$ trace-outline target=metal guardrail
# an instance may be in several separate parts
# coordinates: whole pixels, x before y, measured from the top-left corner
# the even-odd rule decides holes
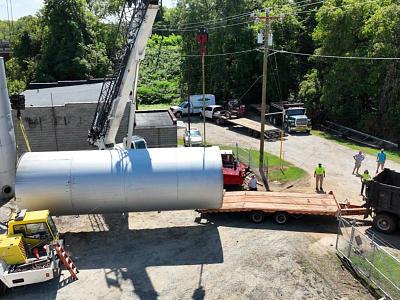
[[[327,131],[357,143],[367,146],[377,148],[385,147],[392,148],[399,148],[399,144],[376,137],[353,129],[330,121],[325,121],[321,128]]]
[[[344,257],[353,267],[357,271],[381,290],[385,295],[391,299],[400,299],[400,260],[393,255],[390,251],[379,245],[375,240],[374,234],[370,238],[363,233],[356,227],[355,222],[350,222],[340,216],[338,218],[339,221],[336,245],[336,249],[340,255]]]

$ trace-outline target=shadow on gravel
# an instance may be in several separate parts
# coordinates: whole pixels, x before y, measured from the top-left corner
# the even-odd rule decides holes
[[[207,226],[188,226],[133,230],[128,229],[126,217],[120,214],[102,215],[108,226],[108,231],[93,232],[65,233],[64,235],[67,245],[67,250],[80,270],[97,269],[103,269],[107,288],[116,288],[122,291],[121,282],[126,286],[126,281],[131,281],[134,288],[133,292],[138,298],[147,300],[158,299],[160,296],[154,288],[146,268],[156,266],[173,266],[215,264],[224,262],[221,242],[218,230],[215,225]],[[36,299],[56,299],[57,291],[65,286],[69,273],[66,279],[54,280],[45,283],[15,288],[8,293],[9,299],[21,299],[25,297]],[[192,295],[194,299],[203,299],[208,291],[201,285],[202,271],[201,267],[198,284],[194,285]],[[93,295],[97,293],[95,288],[89,292]],[[69,286],[73,296],[73,284]],[[128,292],[125,287],[123,292]],[[83,280],[91,280],[87,278]]]
[[[203,224],[208,224],[214,226],[219,226],[267,230],[274,230],[291,231],[304,232],[327,233],[337,233],[337,227],[338,225],[336,217],[330,216],[303,216],[300,218],[290,218],[287,224],[281,225],[276,224],[273,220],[272,217],[267,215],[264,222],[256,224],[251,221],[248,213],[220,213],[216,214],[201,214],[201,216],[195,219],[195,222]]]

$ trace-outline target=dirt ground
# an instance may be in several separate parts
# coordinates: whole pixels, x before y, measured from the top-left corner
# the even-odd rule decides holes
[[[193,211],[165,212],[131,213],[124,215],[99,215],[62,217],[56,218],[57,227],[64,235],[68,251],[80,270],[78,281],[70,282],[68,272],[64,270],[60,279],[37,285],[17,288],[10,291],[6,298],[11,299],[33,298],[40,299],[229,299],[375,299],[343,266],[335,253],[337,222],[335,218],[311,216],[291,221],[283,226],[276,225],[270,218],[261,224],[252,224],[245,214],[202,215]],[[292,135],[285,138],[284,147],[285,159],[304,169],[311,175],[318,161],[326,166],[327,175],[324,185],[326,191],[333,190],[338,200],[348,199],[354,202],[361,202],[359,195],[360,183],[358,177],[351,175],[355,151],[312,135]],[[238,128],[222,127],[207,122],[207,142],[226,145],[238,142],[240,147],[255,149],[259,148],[259,141]],[[274,190],[300,191],[314,192],[313,178],[308,176],[288,189],[278,184],[272,185]],[[279,155],[279,142],[266,143],[266,151]],[[368,156],[362,168],[372,170],[375,166],[375,158]],[[387,167],[400,170],[399,165],[388,160]],[[391,242],[400,244],[395,237]],[[184,133],[180,130],[179,137]]]

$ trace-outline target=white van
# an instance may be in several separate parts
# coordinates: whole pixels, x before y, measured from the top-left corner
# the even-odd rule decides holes
[[[203,95],[201,94],[199,95],[191,95],[190,98],[190,104],[191,114],[197,114],[202,112],[203,106]],[[188,113],[188,101],[184,101],[178,106],[173,106],[170,108],[171,110],[177,118],[179,118],[183,115]],[[205,97],[205,106],[215,105],[215,96],[211,94],[206,94]]]

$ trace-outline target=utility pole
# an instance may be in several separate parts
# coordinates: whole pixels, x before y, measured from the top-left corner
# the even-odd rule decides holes
[[[265,134],[264,136],[265,130],[265,121],[267,90],[267,66],[268,62],[269,42],[270,22],[275,19],[282,19],[282,17],[269,17],[269,8],[267,8],[265,13],[265,17],[257,17],[251,16],[252,19],[260,20],[265,22],[264,37],[264,48],[263,71],[262,96],[261,109],[261,119],[260,142],[259,165],[259,170],[265,187],[268,192],[269,190],[269,186],[265,175],[264,168],[264,146]]]
[[[203,107],[202,111],[203,119],[203,146],[207,145],[206,144],[206,132],[205,111],[205,74],[204,61],[204,57],[206,54],[206,49],[204,44],[208,41],[208,34],[207,30],[203,27],[198,30],[196,39],[200,46],[200,52],[202,60],[202,81],[203,101]]]

